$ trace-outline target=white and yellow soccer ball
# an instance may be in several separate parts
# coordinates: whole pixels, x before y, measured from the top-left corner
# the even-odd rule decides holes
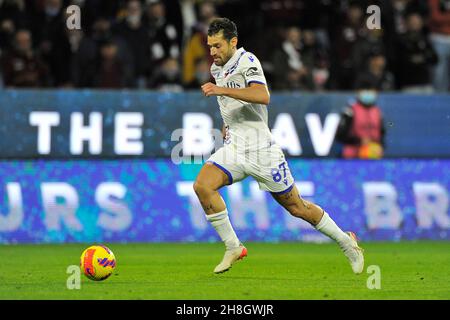
[[[107,279],[113,272],[116,266],[116,260],[114,255],[112,251],[107,247],[103,245],[93,245],[84,250],[81,256],[80,265],[82,272],[90,279],[95,281],[99,281]]]

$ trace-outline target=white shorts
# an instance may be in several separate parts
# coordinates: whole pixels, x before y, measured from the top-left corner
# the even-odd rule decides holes
[[[276,143],[272,143],[270,146],[254,151],[245,152],[237,150],[236,146],[232,144],[225,145],[214,153],[207,161],[212,163],[220,169],[228,176],[229,184],[243,180],[248,176],[253,177],[258,183],[261,190],[269,191],[276,194],[281,194],[289,192],[293,188],[294,182],[292,175],[287,162],[281,148]]]

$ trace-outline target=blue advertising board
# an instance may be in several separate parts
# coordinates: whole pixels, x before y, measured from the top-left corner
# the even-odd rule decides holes
[[[162,93],[146,91],[40,90],[2,90],[0,94],[0,158],[24,159],[37,158],[57,159],[87,158],[91,159],[167,157],[171,155],[174,147],[182,141],[182,153],[208,152],[213,147],[208,145],[213,129],[221,130],[223,124],[216,99],[203,97],[199,92],[177,93]],[[354,93],[305,94],[301,93],[272,93],[269,109],[269,124],[275,139],[289,156],[338,158],[341,146],[334,140],[339,120],[339,114],[354,98]],[[424,158],[450,157],[450,94],[425,95],[381,94],[378,102],[384,116],[386,131],[385,158],[419,157]],[[174,134],[178,130],[182,130],[181,135]]]
[[[184,241],[217,241],[218,237],[205,218],[192,186],[201,164],[174,164],[169,159],[119,160],[103,161],[89,160],[67,161],[42,160],[32,161],[0,161],[0,243],[93,242],[161,242]],[[317,160],[290,159],[289,163],[297,185],[304,198],[317,203],[323,207],[344,230],[353,230],[363,241],[431,239],[450,240],[450,219],[449,210],[450,188],[450,160],[391,160],[369,161]],[[226,201],[232,223],[242,241],[328,241],[307,223],[292,217],[272,199],[269,193],[259,190],[257,182],[250,177],[243,181],[219,190]]]

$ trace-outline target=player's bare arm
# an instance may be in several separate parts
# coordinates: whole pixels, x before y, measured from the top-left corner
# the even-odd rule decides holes
[[[259,104],[268,105],[270,102],[270,94],[268,90],[266,85],[255,83],[251,83],[249,87],[239,89],[239,88],[220,87],[210,82],[208,82],[201,87],[204,95],[208,97],[211,96],[225,96],[236,99],[251,103],[255,103]]]

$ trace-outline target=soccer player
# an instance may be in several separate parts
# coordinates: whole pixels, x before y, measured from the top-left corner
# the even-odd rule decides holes
[[[271,99],[261,65],[255,55],[242,48],[237,49],[238,35],[235,23],[226,18],[217,18],[211,22],[208,31],[207,43],[214,61],[211,67],[211,73],[216,83],[205,83],[201,88],[205,97],[216,96],[224,123],[224,145],[207,160],[199,173],[194,185],[194,189],[206,214],[207,219],[215,229],[226,246],[224,258],[214,269],[214,273],[221,273],[230,269],[233,263],[247,256],[247,250],[239,240],[230,222],[225,203],[218,191],[221,187],[235,183],[249,176],[253,177],[259,183],[260,189],[269,191],[275,200],[285,208],[291,215],[305,220],[311,224],[319,231],[336,241],[348,259],[354,273],[361,273],[364,265],[362,250],[357,244],[356,237],[352,232],[343,232],[326,212],[318,206],[301,198],[297,189],[281,148],[273,141],[268,124],[268,115],[267,106]]]

